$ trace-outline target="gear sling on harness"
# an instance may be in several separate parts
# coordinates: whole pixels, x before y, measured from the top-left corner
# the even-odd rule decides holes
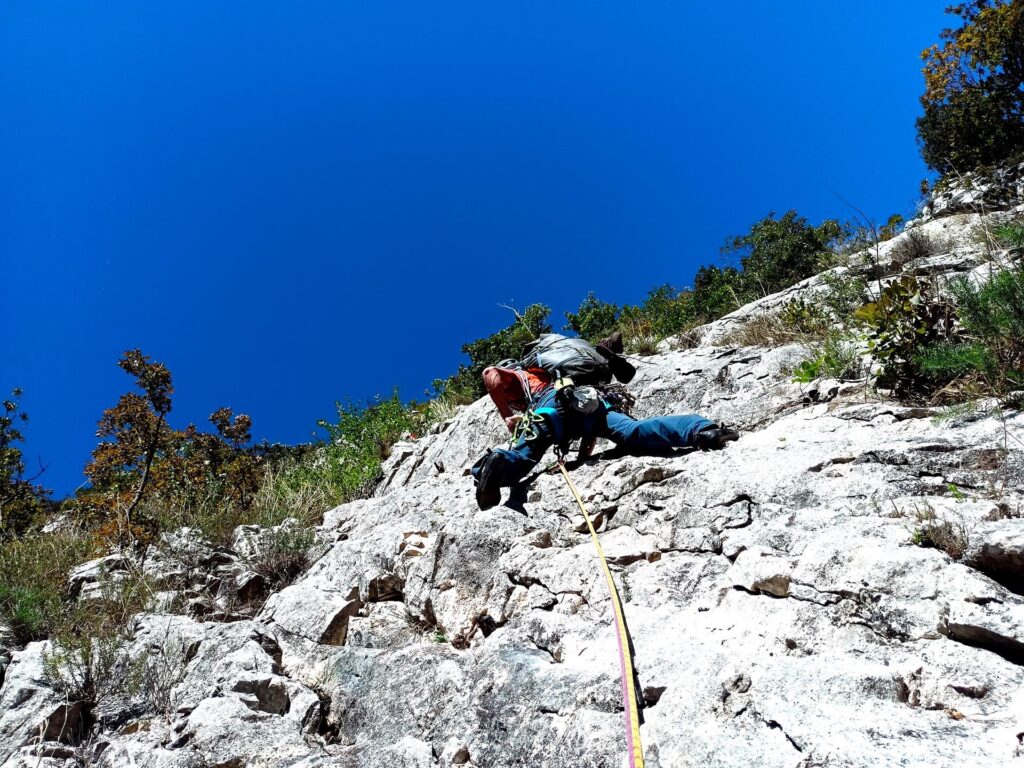
[[[623,610],[617,589],[595,528],[581,496],[566,469],[563,458],[559,457],[557,465],[568,485],[584,517],[596,550],[606,580],[610,595],[619,653],[621,683],[624,707],[624,714],[628,763],[629,768],[644,768],[644,757],[639,728],[640,725],[632,653],[632,648]]]

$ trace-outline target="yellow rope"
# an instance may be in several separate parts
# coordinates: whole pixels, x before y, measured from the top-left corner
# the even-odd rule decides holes
[[[644,759],[639,727],[639,716],[635,683],[633,662],[627,628],[619,595],[598,536],[581,496],[565,467],[564,462],[560,460],[558,466],[568,485],[585,519],[602,567],[607,582],[612,604],[619,651],[627,746],[630,768],[644,768]]]

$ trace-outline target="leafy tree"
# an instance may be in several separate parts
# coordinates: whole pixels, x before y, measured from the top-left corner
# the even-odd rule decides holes
[[[35,482],[45,469],[41,467],[36,474],[26,477],[26,469],[21,449],[17,444],[24,441],[24,437],[18,426],[28,421],[28,415],[20,410],[18,401],[24,392],[16,387],[11,394],[11,399],[2,401],[3,411],[0,415],[0,539],[23,532],[44,508],[49,491]]]
[[[234,414],[231,408],[223,407],[211,413],[209,420],[216,428],[217,436],[207,435],[208,453],[218,472],[225,480],[226,491],[230,499],[243,508],[247,508],[258,487],[261,476],[261,456],[247,448],[251,440],[252,418],[245,414]]]
[[[203,433],[191,424],[184,430],[171,432],[152,470],[152,493],[163,501],[164,505],[194,509],[213,501],[233,504],[243,511],[249,507],[262,479],[264,468],[262,447],[250,447],[252,418],[244,414],[235,415],[231,409],[225,407],[215,411],[209,418],[217,433]]]
[[[576,313],[565,312],[567,323],[564,330],[573,332],[583,338],[592,342],[607,336],[615,330],[621,307],[615,304],[601,301],[591,291],[580,305]]]
[[[118,545],[151,538],[161,526],[160,515],[172,509],[178,514],[217,504],[248,509],[263,477],[262,454],[250,445],[252,421],[246,414],[235,415],[230,408],[220,408],[209,417],[217,433],[203,433],[191,424],[183,430],[175,430],[166,422],[172,406],[173,385],[170,371],[137,349],[125,352],[118,365],[135,379],[136,391],[123,394],[114,407],[106,410],[99,422],[98,435],[102,438],[85,470],[92,486],[80,498],[84,512],[106,523],[100,531],[100,539],[114,539]]]
[[[95,491],[101,492],[103,496],[91,495],[92,499],[100,500],[115,525],[118,542],[123,543],[135,537],[139,531],[133,530],[132,515],[146,493],[154,461],[161,452],[166,453],[172,438],[172,431],[165,421],[171,409],[173,389],[171,374],[163,364],[154,362],[139,349],[125,351],[118,364],[124,371],[135,378],[135,384],[140,391],[123,394],[115,407],[105,410],[98,424],[98,437],[105,438],[95,449],[85,471]]]
[[[726,255],[739,255],[742,269],[741,296],[742,300],[768,295],[790,286],[816,273],[823,254],[831,250],[845,233],[842,225],[836,220],[826,220],[817,226],[812,226],[792,209],[778,219],[773,212],[754,224],[748,233],[728,239],[722,251]]]
[[[692,326],[695,318],[691,292],[678,289],[668,284],[663,284],[650,290],[639,308],[631,308],[630,316],[645,318],[655,337],[662,339]]]
[[[1024,0],[972,0],[947,7],[946,12],[960,18],[963,26],[942,30],[941,41],[922,52],[925,93],[920,97],[924,113],[917,121],[918,136],[924,160],[929,166],[943,174],[953,171],[970,171],[977,167],[1007,160],[1024,149]]]
[[[693,317],[698,324],[710,322],[740,307],[746,300],[745,283],[739,271],[732,267],[720,268],[709,264],[698,269],[694,279],[694,285],[690,298]]]

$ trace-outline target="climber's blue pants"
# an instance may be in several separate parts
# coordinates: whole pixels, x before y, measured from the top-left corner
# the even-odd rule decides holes
[[[578,437],[593,436],[609,439],[629,454],[638,455],[657,453],[676,448],[694,447],[696,432],[715,423],[698,415],[673,415],[637,420],[603,407],[593,414],[583,417],[574,414],[571,420],[577,422],[574,434],[565,435],[566,421],[560,409],[539,407],[537,411],[545,418],[534,423],[533,434],[523,437],[511,449],[494,449],[501,457],[495,467],[501,479],[499,485],[508,486],[519,481],[531,471],[552,444]],[[472,469],[474,477],[478,476],[479,468]]]

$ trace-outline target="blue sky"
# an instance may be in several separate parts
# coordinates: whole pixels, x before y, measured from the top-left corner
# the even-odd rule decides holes
[[[172,422],[200,422],[221,404],[252,415],[256,437],[289,443],[306,439],[339,399],[361,400],[397,387],[411,398],[459,365],[461,343],[493,332],[512,318],[498,303],[548,303],[560,318],[591,290],[607,300],[636,303],[655,284],[687,285],[700,263],[716,263],[720,244],[769,212],[795,208],[811,220],[852,215],[837,194],[878,218],[912,211],[926,170],[916,151],[914,125],[921,85],[919,54],[947,23],[940,3],[921,0],[703,4],[672,2],[189,2],[7,0],[0,9],[0,258],[3,270],[0,388],[23,387],[29,413],[27,458],[47,462],[46,483],[63,495],[77,486],[95,439],[95,422],[130,382],[115,365],[123,349],[139,347],[171,368],[177,391]]]

